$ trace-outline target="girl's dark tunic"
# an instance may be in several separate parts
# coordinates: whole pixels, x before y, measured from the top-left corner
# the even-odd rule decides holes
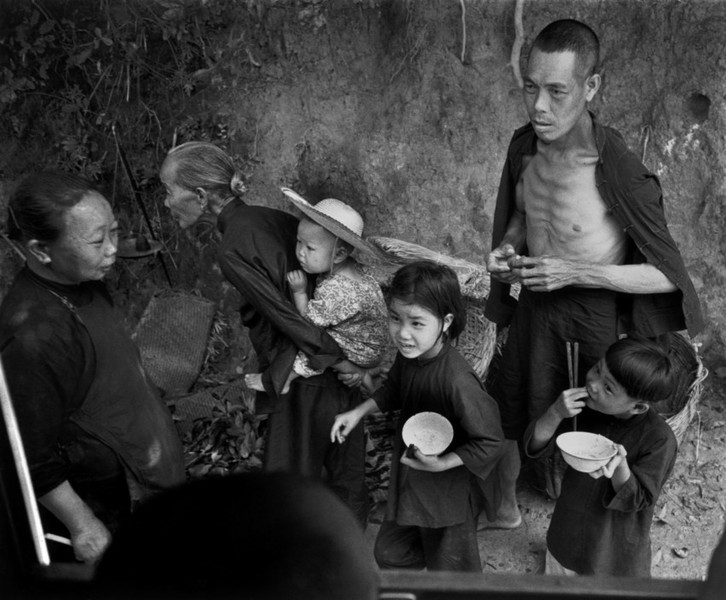
[[[393,450],[390,485],[386,520],[394,520],[398,525],[437,528],[463,523],[471,509],[470,497],[473,475],[484,481],[500,456],[503,437],[497,405],[487,393],[473,369],[453,346],[446,344],[439,355],[429,360],[407,359],[398,354],[388,375],[388,380],[373,396],[381,411],[401,409]],[[401,432],[404,423],[411,415],[424,411],[439,412],[452,423],[454,430],[453,441],[445,453],[454,451],[464,462],[463,466],[437,473],[416,470],[400,464],[400,458],[404,450]]]

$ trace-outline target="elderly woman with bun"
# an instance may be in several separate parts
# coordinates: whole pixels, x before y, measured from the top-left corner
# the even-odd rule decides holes
[[[0,351],[45,530],[70,537],[75,559],[94,564],[109,544],[113,530],[130,514],[135,505],[157,491],[184,481],[182,448],[171,416],[143,369],[138,352],[114,308],[102,280],[112,268],[116,259],[118,225],[108,201],[86,181],[71,174],[42,172],[23,179],[9,202],[8,235],[22,250],[26,260],[0,305]]]
[[[267,470],[282,470],[319,478],[324,470],[329,485],[365,524],[367,516],[367,493],[364,482],[365,456],[362,426],[353,432],[346,445],[331,444],[329,433],[335,416],[360,403],[360,389],[342,384],[335,373],[359,373],[359,368],[347,361],[340,347],[326,331],[305,319],[296,309],[287,279],[287,272],[301,269],[295,253],[298,219],[291,214],[268,207],[247,205],[241,197],[245,191],[243,178],[229,155],[211,143],[189,142],[171,149],[162,166],[159,176],[166,189],[165,203],[181,228],[187,228],[206,216],[214,216],[221,236],[218,252],[218,261],[223,274],[241,295],[240,315],[258,357],[258,370],[265,373],[262,379],[263,392],[256,392],[257,413],[269,413],[268,436],[264,463]],[[285,384],[298,351],[307,355],[311,368],[324,371],[320,375],[298,380],[284,393]],[[308,292],[312,293],[313,279],[308,282]]]

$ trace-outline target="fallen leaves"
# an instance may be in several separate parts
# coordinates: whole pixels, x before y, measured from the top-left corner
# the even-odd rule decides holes
[[[196,479],[211,476],[221,476],[233,473],[244,472],[261,468],[264,448],[264,433],[262,429],[262,422],[246,405],[225,400],[223,406],[212,408],[212,416],[195,419],[191,432],[184,436],[185,465],[189,478]]]

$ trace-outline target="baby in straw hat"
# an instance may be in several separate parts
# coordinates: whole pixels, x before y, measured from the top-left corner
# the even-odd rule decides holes
[[[313,206],[289,188],[283,188],[283,192],[303,214],[297,230],[296,256],[303,270],[290,271],[287,277],[296,307],[301,314],[318,326],[324,327],[340,346],[348,360],[365,369],[376,367],[381,361],[388,345],[387,310],[380,286],[371,276],[362,272],[359,265],[352,255],[353,250],[377,253],[375,248],[362,238],[363,220],[360,214],[345,203],[335,199],[325,199]],[[308,377],[322,373],[311,368],[305,354],[299,352],[282,392],[287,393],[292,381],[299,376]],[[245,375],[246,386],[257,391],[264,391],[261,372]],[[307,274],[318,275],[318,280],[312,300],[307,293]],[[371,392],[373,385],[371,374],[367,371],[362,384]]]

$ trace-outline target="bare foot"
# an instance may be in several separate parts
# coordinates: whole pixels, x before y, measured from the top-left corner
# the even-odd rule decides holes
[[[250,373],[245,375],[245,383],[248,388],[252,390],[263,392],[266,391],[262,383],[262,373]]]
[[[248,388],[255,391],[264,392],[266,391],[262,382],[262,373],[250,373],[245,375],[245,383]],[[284,395],[288,393],[290,389],[290,385],[292,380],[288,378],[285,383],[281,392],[280,395]]]
[[[489,521],[483,511],[479,519],[477,529],[479,531],[490,529],[515,529],[522,525],[522,516],[518,507],[515,508],[516,512],[511,512],[505,516],[500,509],[495,520]]]

